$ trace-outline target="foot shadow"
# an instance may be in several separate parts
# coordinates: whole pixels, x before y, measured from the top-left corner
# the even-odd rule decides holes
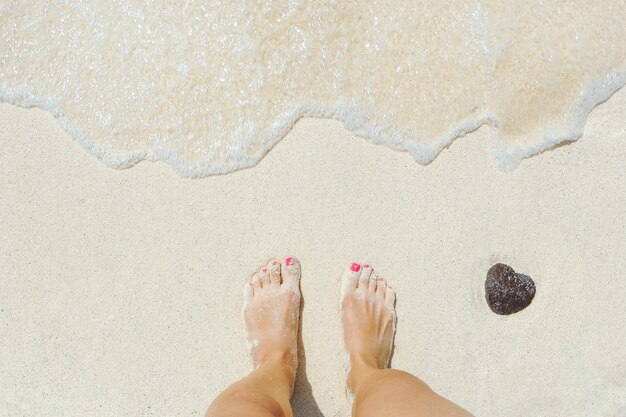
[[[312,393],[312,388],[308,380],[306,373],[306,358],[302,335],[302,319],[300,319],[298,333],[298,365],[293,395],[291,401],[294,417],[324,417]],[[301,318],[305,302],[303,296],[300,308],[300,316]]]

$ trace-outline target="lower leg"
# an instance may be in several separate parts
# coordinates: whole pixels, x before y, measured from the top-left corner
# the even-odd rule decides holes
[[[351,373],[350,378],[354,388],[353,416],[359,417],[471,417],[471,414],[433,391],[422,381],[414,376],[405,372],[393,369],[378,369],[363,364],[355,367]]]
[[[344,339],[351,362],[351,369],[348,378],[348,388],[354,393],[353,416],[358,417],[472,417],[469,413],[431,390],[425,383],[412,375],[398,370],[388,369],[395,329],[395,292],[388,286],[383,278],[376,275],[369,265],[353,264],[345,273],[343,279],[342,311],[344,330]]]
[[[292,415],[289,401],[292,381],[290,365],[282,360],[269,361],[255,370],[245,378],[232,385],[217,397],[209,407],[205,417],[247,417],[251,416],[260,417],[291,417]]]
[[[244,315],[249,341],[252,346],[252,358],[255,370],[246,377],[228,388],[215,399],[208,409],[205,417],[292,417],[292,412],[289,401],[293,387],[297,365],[297,340],[300,300],[300,266],[297,259],[287,258],[283,263],[273,260],[251,277],[244,287]]]

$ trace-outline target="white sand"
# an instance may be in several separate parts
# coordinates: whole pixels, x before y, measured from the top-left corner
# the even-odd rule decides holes
[[[418,166],[409,156],[354,138],[335,121],[303,120],[257,167],[225,176],[195,180],[181,179],[165,164],[145,163],[128,170],[112,170],[84,152],[43,112],[0,105],[0,285],[0,416],[201,416],[214,395],[248,370],[241,317],[241,285],[246,276],[270,256],[299,256],[303,265],[305,369],[299,380],[294,402],[297,417],[348,416],[342,377],[342,350],[337,310],[341,267],[355,259],[372,263],[397,289],[399,325],[393,365],[418,375],[439,392],[481,417],[626,416],[626,316],[624,302],[626,295],[626,89],[593,112],[582,140],[524,161],[514,173],[500,172],[489,154],[491,132],[487,127],[456,142],[427,167]],[[487,269],[498,260],[536,279],[537,295],[529,309],[506,318],[491,313],[484,300],[483,285]]]

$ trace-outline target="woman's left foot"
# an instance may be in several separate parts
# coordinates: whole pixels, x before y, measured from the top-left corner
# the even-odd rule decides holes
[[[243,312],[252,352],[252,357],[255,368],[271,364],[278,364],[283,366],[288,374],[292,387],[297,367],[297,342],[301,295],[299,286],[301,273],[299,260],[290,257],[282,261],[270,260],[268,264],[253,275],[244,286],[244,303]]]

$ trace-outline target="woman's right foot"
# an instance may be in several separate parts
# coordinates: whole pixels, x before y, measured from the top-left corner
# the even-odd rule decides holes
[[[395,292],[389,287],[384,279],[376,274],[369,264],[361,265],[353,262],[344,272],[342,280],[342,299],[341,304],[345,346],[351,360],[351,374],[363,367],[368,368],[382,369],[389,366],[396,323],[395,302]],[[351,381],[354,375],[349,375],[348,386],[353,389]]]

